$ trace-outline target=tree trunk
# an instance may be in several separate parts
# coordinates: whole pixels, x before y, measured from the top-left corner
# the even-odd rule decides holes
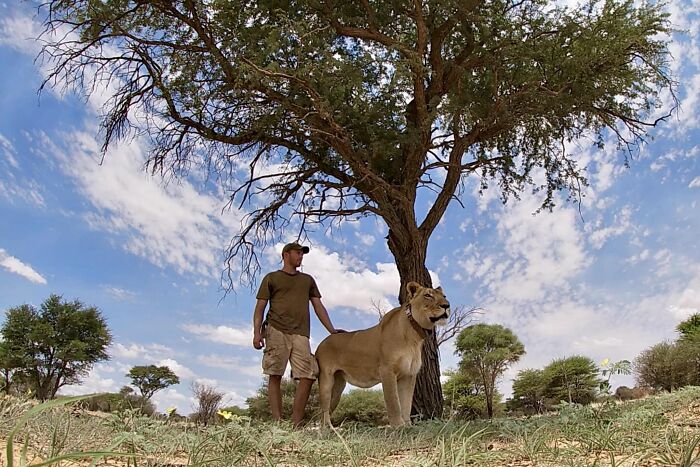
[[[443,411],[443,397],[440,379],[440,372],[438,348],[435,332],[431,332],[424,342],[422,349],[422,365],[417,378],[412,405],[412,415],[417,415],[422,419],[430,419],[442,417]],[[388,237],[388,246],[394,257],[400,276],[399,302],[402,304],[406,302],[406,285],[413,280],[426,287],[432,287],[432,281],[425,263],[428,242],[419,236],[417,230],[412,236],[403,231],[402,235],[398,235],[390,229]]]

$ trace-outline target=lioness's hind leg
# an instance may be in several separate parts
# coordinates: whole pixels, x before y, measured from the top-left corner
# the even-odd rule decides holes
[[[334,382],[332,390],[330,408],[330,414],[332,414],[338,405],[343,391],[346,385],[346,381],[341,371],[337,371],[334,376]]]

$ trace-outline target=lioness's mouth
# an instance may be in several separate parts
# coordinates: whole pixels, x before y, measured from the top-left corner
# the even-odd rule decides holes
[[[445,320],[448,319],[448,315],[446,311],[445,313],[438,317],[431,317],[429,318],[431,322],[435,323],[436,322],[445,319]]]

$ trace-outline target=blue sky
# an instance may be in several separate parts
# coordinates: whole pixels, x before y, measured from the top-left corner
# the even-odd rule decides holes
[[[225,391],[229,402],[241,405],[261,385],[260,353],[251,347],[251,321],[254,292],[242,286],[224,298],[220,283],[223,253],[242,213],[223,210],[227,195],[194,171],[188,179],[166,183],[143,172],[146,146],[143,140],[126,141],[112,148],[100,165],[99,109],[103,99],[97,95],[89,99],[51,89],[36,95],[46,71],[36,61],[38,24],[31,7],[5,3],[0,5],[0,194],[0,310],[26,303],[38,305],[53,292],[101,308],[114,335],[110,361],[96,366],[82,385],[63,389],[70,394],[117,390],[128,382],[124,375],[132,365],[154,364],[171,366],[183,381],[153,397],[160,411],[175,405],[180,413],[192,412],[191,382],[202,381]],[[585,139],[568,148],[587,169],[591,185],[580,207],[561,201],[553,211],[533,215],[540,201],[530,193],[503,206],[495,189],[478,195],[476,179],[468,181],[463,207],[452,205],[430,241],[428,266],[455,306],[482,307],[481,321],[509,326],[526,346],[527,355],[502,378],[504,393],[519,369],[542,367],[554,358],[582,354],[597,360],[634,359],[640,351],[663,340],[676,338],[674,327],[690,314],[700,312],[700,209],[699,118],[696,109],[700,90],[699,3],[672,1],[668,6],[675,27],[686,30],[671,43],[681,103],[679,114],[651,132],[654,138],[626,168],[613,143],[598,151]],[[310,235],[311,253],[304,259],[304,271],[315,276],[335,326],[347,329],[367,328],[378,321],[374,303],[386,310],[395,305],[399,280],[385,242],[386,228],[380,220],[368,219],[328,231],[320,229]],[[279,268],[279,250],[288,237],[262,253],[264,271]],[[457,366],[451,342],[441,349],[442,370]],[[312,346],[325,337],[325,329],[313,318]],[[620,378],[612,384],[633,384],[631,378]]]

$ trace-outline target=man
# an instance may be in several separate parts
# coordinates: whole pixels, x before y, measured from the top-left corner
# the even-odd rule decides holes
[[[332,334],[345,331],[335,329],[321,300],[321,295],[312,276],[299,271],[304,255],[309,252],[309,247],[290,242],[282,248],[283,269],[268,274],[264,277],[257,294],[253,320],[254,337],[253,346],[257,349],[265,348],[262,363],[263,373],[269,376],[268,393],[270,407],[273,419],[280,420],[282,415],[281,380],[286,368],[287,362],[291,364],[292,376],[298,383],[293,404],[292,423],[296,428],[301,424],[311,388],[316,377],[317,365],[311,352],[309,340],[310,328],[310,317],[308,305],[310,301],[319,319],[326,329]],[[270,305],[267,317],[263,324],[263,315],[269,300]]]

